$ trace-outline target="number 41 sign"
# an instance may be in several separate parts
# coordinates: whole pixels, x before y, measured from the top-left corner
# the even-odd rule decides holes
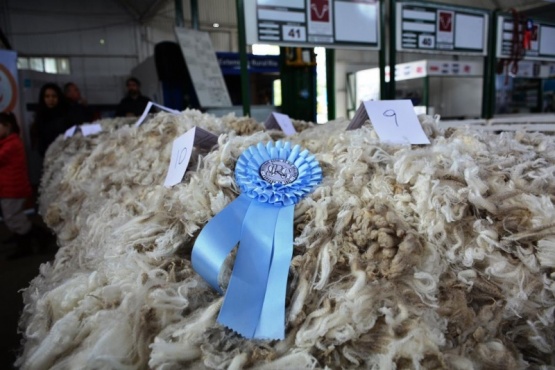
[[[282,37],[284,41],[306,41],[306,31],[305,27],[299,26],[282,25]]]
[[[364,122],[369,119],[381,141],[396,144],[431,144],[423,130],[414,110],[413,103],[409,100],[384,100],[380,101],[366,101],[362,103],[346,130],[352,130],[361,127]]]

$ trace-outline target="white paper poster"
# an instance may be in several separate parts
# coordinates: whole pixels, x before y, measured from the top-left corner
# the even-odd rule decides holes
[[[208,33],[194,30],[176,27],[175,31],[178,42],[180,46],[196,92],[200,103],[202,107],[230,107],[232,104],[222,72],[220,67]]]

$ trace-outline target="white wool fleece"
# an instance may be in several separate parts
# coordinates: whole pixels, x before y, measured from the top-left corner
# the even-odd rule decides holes
[[[321,184],[296,206],[294,222],[294,253],[289,272],[286,306],[286,338],[282,341],[245,340],[215,322],[223,299],[192,270],[190,259],[192,247],[200,229],[239,194],[234,178],[235,161],[246,148],[259,142],[285,138],[280,131],[262,131],[262,125],[244,117],[218,117],[187,110],[178,116],[159,112],[139,128],[122,125],[90,138],[57,139],[47,154],[39,208],[48,226],[56,233],[60,249],[52,263],[43,266],[24,294],[25,308],[19,323],[26,342],[17,363],[23,369],[55,368],[112,369],[357,369],[519,369],[554,365],[555,257],[554,193],[555,143],[552,136],[525,132],[495,134],[466,129],[438,130],[436,117],[419,116],[432,145],[383,145],[368,123],[356,131],[345,131],[348,122],[340,119],[322,126],[294,121],[298,133],[286,139],[311,151],[320,163],[324,176]],[[184,181],[169,189],[162,186],[173,140],[196,124],[219,135],[219,146],[211,151],[195,149]],[[219,282],[225,288],[233,259],[231,255]]]

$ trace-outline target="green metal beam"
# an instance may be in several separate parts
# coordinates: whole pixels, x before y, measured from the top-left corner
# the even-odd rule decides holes
[[[430,80],[429,76],[425,76],[424,79],[423,84],[424,82],[423,95],[423,102],[425,106],[425,113],[428,114],[429,100],[429,84]]]
[[[184,0],[176,0],[174,1],[175,11],[175,26],[178,27],[184,27],[184,23],[183,6],[182,1]]]
[[[330,121],[336,119],[336,95],[335,72],[335,50],[326,48],[326,82],[327,98],[327,102],[328,120]]]
[[[240,61],[241,83],[241,93],[244,116],[250,116],[250,91],[248,69],[248,64],[246,42],[245,20],[244,11],[244,0],[236,0],[237,19],[238,35],[238,41]]]
[[[384,25],[386,24],[385,17],[386,8],[385,4],[385,0],[380,0],[380,15],[379,24],[381,25],[380,34],[379,66],[380,90],[380,99],[383,100],[387,99],[388,94],[387,89],[387,85],[385,81],[386,57],[386,32]]]
[[[356,104],[356,94],[355,90],[356,82],[356,74],[352,72],[351,73],[347,73],[346,83],[347,103],[347,118],[350,118],[350,112],[356,112],[357,107]]]
[[[395,99],[396,88],[395,85],[395,76],[396,54],[396,0],[389,0],[389,61],[390,75],[389,90],[388,99]]]
[[[192,21],[192,28],[196,30],[199,30],[200,26],[199,25],[199,18],[198,5],[198,1],[196,0],[190,0],[190,4]]]

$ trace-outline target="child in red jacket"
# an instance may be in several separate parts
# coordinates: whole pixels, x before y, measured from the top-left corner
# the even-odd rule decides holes
[[[19,129],[17,122],[13,113],[1,112],[0,115],[0,204],[4,222],[8,229],[14,233],[15,239],[18,249],[11,258],[23,257],[31,252],[31,248],[29,242],[32,225],[30,221],[24,213],[24,204],[27,198],[33,194],[28,177],[27,166],[24,146],[19,135]]]

